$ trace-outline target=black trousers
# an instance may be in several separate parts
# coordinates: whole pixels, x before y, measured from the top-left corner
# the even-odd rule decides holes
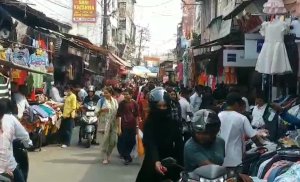
[[[70,146],[71,142],[71,139],[74,126],[74,119],[72,118],[64,118],[61,123],[60,130],[60,135],[61,143],[65,145]]]
[[[119,137],[118,139],[118,143],[117,147],[119,152],[121,156],[122,157],[126,160],[132,160],[131,156],[130,155],[136,143],[136,128],[130,128],[126,129],[122,129],[122,133]]]
[[[22,172],[19,168],[18,166],[13,172],[14,178],[14,182],[26,182],[26,181]]]

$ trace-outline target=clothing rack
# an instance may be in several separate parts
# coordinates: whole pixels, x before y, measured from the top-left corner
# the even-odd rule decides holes
[[[45,49],[39,48],[32,46],[24,44],[21,43],[8,40],[5,40],[5,41],[13,44],[17,44],[22,46],[30,48],[38,49],[51,53],[55,53],[53,51]]]

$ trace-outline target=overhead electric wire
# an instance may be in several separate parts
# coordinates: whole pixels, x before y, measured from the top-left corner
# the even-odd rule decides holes
[[[68,9],[72,9],[73,8],[65,5],[63,5],[58,3],[58,2],[50,0],[46,0],[49,2],[64,8]]]
[[[57,15],[62,18],[66,21],[68,21],[65,23],[70,23],[71,20],[67,18],[65,18],[67,17],[57,12],[52,9],[51,9],[42,3],[41,4],[39,0],[34,0],[35,2],[39,4],[39,5],[44,7],[45,8],[49,9],[52,13],[53,11],[55,15]],[[44,11],[43,13],[45,13]]]
[[[163,2],[159,4],[153,5],[147,5],[149,6],[145,5],[135,5],[135,6],[143,8],[153,8],[165,5],[170,3],[175,0],[169,0],[164,2]]]

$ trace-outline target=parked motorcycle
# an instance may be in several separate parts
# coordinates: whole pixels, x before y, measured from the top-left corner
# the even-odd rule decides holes
[[[86,142],[85,146],[88,148],[90,148],[92,141],[93,141],[95,132],[97,132],[96,129],[96,125],[98,121],[98,120],[95,110],[96,112],[96,104],[98,104],[91,101],[87,104],[85,104],[83,111],[80,127],[79,136],[79,144],[83,143],[82,142],[82,139],[86,140]]]

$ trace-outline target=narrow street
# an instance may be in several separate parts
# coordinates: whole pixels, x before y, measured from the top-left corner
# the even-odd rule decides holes
[[[29,153],[30,159],[30,172],[28,182],[40,182],[38,181],[48,182],[103,182],[107,181],[112,182],[133,182],[135,179],[138,172],[140,165],[140,161],[135,159],[134,163],[128,166],[124,166],[122,162],[118,157],[116,150],[114,153],[111,164],[106,166],[102,165],[100,159],[100,147],[93,147],[89,149],[84,148],[77,145],[78,132],[75,128],[73,136],[73,143],[72,147],[65,149],[60,148],[56,145],[49,146],[43,148],[41,152],[33,152]]]

